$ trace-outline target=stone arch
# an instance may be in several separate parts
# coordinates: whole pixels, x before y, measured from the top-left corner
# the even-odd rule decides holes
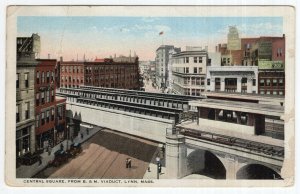
[[[267,166],[263,165],[264,164],[250,163],[252,164],[248,164],[242,167],[237,171],[236,176],[237,179],[282,179],[280,175],[277,170]]]
[[[217,179],[226,179],[226,169],[224,165],[220,159],[213,153],[209,151],[200,149],[199,149],[192,151],[187,157],[187,175],[196,174],[202,175],[210,178]]]

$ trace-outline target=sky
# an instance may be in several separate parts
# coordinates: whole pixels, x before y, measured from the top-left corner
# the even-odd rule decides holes
[[[86,59],[93,60],[96,58],[103,58],[116,55],[120,55],[129,56],[130,50],[132,55],[135,51],[141,60],[155,60],[155,50],[161,45],[172,45],[180,47],[184,50],[185,46],[208,46],[209,51],[214,51],[215,46],[219,43],[226,43],[228,30],[228,26],[236,26],[239,32],[240,38],[247,37],[272,36],[282,36],[283,32],[283,17],[110,17],[95,17],[81,17],[27,16],[19,16],[17,20],[17,37],[29,36],[33,33],[38,33],[41,38],[41,58],[48,58],[48,53],[53,58],[58,59],[61,55],[66,60],[82,60],[85,54]],[[158,34],[163,31],[163,35]]]

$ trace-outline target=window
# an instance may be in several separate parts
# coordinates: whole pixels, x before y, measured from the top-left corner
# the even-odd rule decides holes
[[[269,95],[270,95],[270,91],[267,91],[266,94]]]
[[[264,86],[264,84],[265,80],[264,79],[260,79],[260,86]]]
[[[199,57],[199,63],[202,63],[202,57]]]
[[[185,73],[189,73],[189,67],[186,67],[186,69]]]
[[[192,96],[196,96],[196,89],[192,89]]]
[[[52,108],[51,111],[51,121],[54,121],[54,108]]]
[[[28,79],[29,73],[25,73],[24,76],[25,74],[25,87],[28,88],[29,86],[29,80]]]
[[[42,83],[46,82],[45,81],[45,75],[43,71],[42,73]]]
[[[227,58],[227,62],[230,63],[230,58]]]
[[[196,89],[196,96],[200,96],[200,89]]]
[[[46,113],[42,112],[42,116],[41,121],[43,126],[45,123],[45,114]]]
[[[255,86],[256,86],[256,79],[253,79],[252,81],[252,85]]]
[[[54,72],[50,73],[52,74],[51,81],[54,81]]]
[[[201,84],[202,86],[205,85],[205,78],[203,77],[201,77]]]
[[[47,71],[47,83],[49,83],[50,79],[50,73],[51,72]]]
[[[20,118],[19,109],[19,105],[16,105],[16,122],[20,122]]]
[[[53,103],[54,99],[54,90],[51,90],[51,100]]]
[[[272,85],[275,86],[277,86],[277,79],[273,79],[272,81]]]
[[[39,93],[36,93],[36,106],[39,106],[40,101],[40,97]]]
[[[283,79],[279,79],[279,84],[277,85],[281,86],[284,86],[284,82]]]
[[[50,101],[50,91],[46,91],[46,102],[49,103]]]
[[[197,71],[197,67],[194,67],[194,72],[196,75]]]
[[[270,79],[267,79],[266,82],[266,86],[270,86],[271,84],[269,83],[271,83]]]
[[[210,86],[210,79],[207,79],[207,85]]]
[[[25,104],[25,112],[24,110],[25,115],[25,119],[29,119],[30,116],[29,113],[30,104],[31,103],[27,102]]]
[[[197,63],[197,57],[194,57],[194,63]]]
[[[36,82],[38,84],[39,84],[40,78],[40,73],[41,72],[37,71]]]
[[[202,73],[202,67],[199,67],[199,73]]]
[[[65,68],[66,67],[62,66],[61,71],[63,73]]]
[[[197,79],[196,77],[196,85],[200,85],[200,80],[202,80],[198,77]]]
[[[283,95],[283,91],[279,91],[279,95]]]
[[[45,102],[45,98],[44,100],[45,96],[44,97],[45,93],[43,91],[41,94],[41,104],[44,104]]]
[[[39,126],[39,115],[36,115],[36,128],[40,127]]]
[[[196,83],[195,79],[197,78],[193,77],[191,79],[191,84],[193,85],[197,84]]]
[[[260,94],[265,94],[265,92],[264,91],[260,91]]]
[[[16,76],[16,88],[19,88],[19,75],[21,74],[17,73]]]
[[[189,57],[186,57],[186,63],[189,63]]]
[[[277,95],[277,91],[273,91],[273,95]]]
[[[61,82],[64,82],[64,77],[62,75],[61,80]]]
[[[47,124],[50,120],[50,111],[48,109],[46,112],[46,118]]]

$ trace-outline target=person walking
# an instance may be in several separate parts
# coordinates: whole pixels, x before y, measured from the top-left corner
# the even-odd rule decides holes
[[[131,159],[129,157],[128,162],[128,168],[131,168]]]
[[[126,168],[129,168],[129,164],[128,157],[125,162],[126,162]]]
[[[38,160],[39,162],[39,167],[42,163],[42,158],[39,154]]]

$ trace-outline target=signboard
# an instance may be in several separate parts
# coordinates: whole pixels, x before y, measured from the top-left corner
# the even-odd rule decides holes
[[[282,61],[259,61],[258,63],[258,67],[260,70],[263,69],[284,69],[284,65]]]

